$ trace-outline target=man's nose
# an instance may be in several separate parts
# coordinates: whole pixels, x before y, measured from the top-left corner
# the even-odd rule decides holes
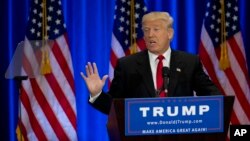
[[[150,36],[148,37],[152,37],[154,34],[153,30],[150,30],[148,35]]]

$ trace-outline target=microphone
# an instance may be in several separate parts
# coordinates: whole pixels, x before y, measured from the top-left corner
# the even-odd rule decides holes
[[[167,67],[163,67],[162,70],[163,84],[163,88],[162,88],[167,94],[168,90],[168,86],[170,73],[170,69]]]

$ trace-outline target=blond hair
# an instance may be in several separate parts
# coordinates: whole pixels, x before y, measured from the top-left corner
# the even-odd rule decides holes
[[[165,21],[167,26],[170,27],[172,27],[173,23],[173,19],[168,12],[151,12],[149,13],[144,15],[142,19],[142,26],[146,21],[161,20]]]

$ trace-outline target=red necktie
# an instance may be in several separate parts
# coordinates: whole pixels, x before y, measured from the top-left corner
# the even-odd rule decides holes
[[[157,89],[160,93],[159,94],[160,97],[166,97],[166,94],[162,88],[163,88],[163,79],[162,72],[163,64],[162,60],[164,59],[164,56],[160,55],[156,58],[159,60],[157,67],[156,78]]]

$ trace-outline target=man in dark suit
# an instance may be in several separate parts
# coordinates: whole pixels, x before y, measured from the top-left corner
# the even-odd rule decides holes
[[[163,88],[167,91],[162,94],[170,97],[191,96],[195,95],[200,96],[220,94],[219,90],[217,88],[205,73],[203,70],[202,65],[198,57],[198,56],[179,51],[172,50],[170,47],[170,43],[172,39],[174,32],[172,27],[173,21],[172,17],[166,12],[152,12],[143,16],[142,25],[147,50],[128,56],[122,58],[118,60],[114,73],[114,78],[108,93],[103,92],[102,89],[108,76],[106,74],[101,80],[99,76],[97,67],[95,63],[88,63],[86,66],[86,77],[82,72],[81,74],[86,83],[90,93],[90,103],[96,108],[102,112],[108,114],[110,109],[111,103],[113,98],[134,98],[157,97],[162,93],[162,87],[158,87],[159,79],[157,75],[160,62],[162,68],[164,66],[170,68],[167,77],[167,88]],[[158,58],[162,55],[162,59]]]

